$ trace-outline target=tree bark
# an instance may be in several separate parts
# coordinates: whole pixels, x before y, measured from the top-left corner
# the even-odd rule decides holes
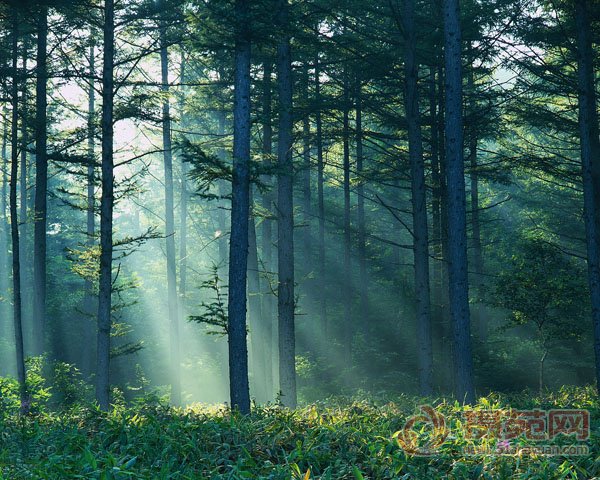
[[[248,358],[246,324],[248,240],[249,212],[249,192],[250,130],[250,72],[251,54],[250,31],[250,2],[246,0],[236,0],[235,5],[236,32],[235,47],[234,131],[232,198],[229,270],[228,324],[230,392],[231,407],[238,410],[243,414],[250,414],[250,403],[248,377]]]
[[[26,382],[26,372],[24,358],[24,348],[21,313],[21,288],[20,265],[19,236],[17,205],[17,192],[19,152],[18,137],[18,110],[19,106],[18,97],[19,88],[18,55],[19,21],[17,12],[13,10],[12,43],[12,115],[11,138],[11,165],[10,188],[10,212],[12,247],[13,299],[13,314],[17,375],[22,412],[26,412],[28,408],[28,396]]]
[[[277,69],[279,101],[279,109],[278,166],[279,167],[277,201],[278,221],[278,317],[279,343],[279,378],[282,403],[287,407],[295,408],[297,403],[295,361],[294,276],[293,206],[292,130],[293,126],[292,108],[293,88],[289,26],[289,6],[287,0],[278,0],[278,18],[281,38],[277,50]]]
[[[267,344],[270,344],[271,337],[267,335],[265,323],[269,323],[262,310],[261,295],[261,285],[259,273],[258,250],[257,243],[255,218],[253,212],[253,196],[252,187],[250,187],[249,247],[248,266],[248,282],[250,338],[251,339],[252,359],[253,385],[255,389],[254,395],[258,401],[263,402],[268,400],[268,395],[266,381],[268,376],[266,354]]]
[[[7,113],[6,103],[3,107],[2,118],[4,119],[3,124],[2,149],[1,151],[2,159],[2,186],[0,192],[1,196],[0,201],[0,251],[8,252],[8,241],[10,228],[7,213],[7,205],[8,165],[7,147],[8,139],[8,111]],[[11,268],[9,254],[2,256],[0,267],[0,296],[2,297],[0,301],[0,335],[7,338],[9,334],[10,311],[9,300],[9,281]]]
[[[326,259],[325,246],[325,219],[324,196],[324,164],[323,149],[321,100],[320,65],[318,53],[315,60],[315,95],[316,111],[315,115],[317,162],[317,188],[318,220],[319,224],[318,229],[318,257],[319,299],[319,313],[321,328],[325,338],[329,338],[329,329],[327,315],[327,299],[326,288],[327,282],[325,277],[326,273],[325,266]]]
[[[577,41],[578,57],[578,90],[580,143],[584,200],[584,216],[586,235],[588,274],[588,280],[591,296],[592,320],[596,373],[596,386],[600,394],[600,206],[600,146],[595,87],[594,56],[592,45],[590,21],[588,10],[588,2],[584,0],[575,0],[576,10]]]
[[[362,104],[362,84],[361,79],[357,76],[355,92],[356,100],[356,166],[358,179],[357,186],[357,205],[358,241],[359,273],[359,305],[360,323],[363,334],[368,337],[371,329],[370,323],[368,301],[368,290],[369,284],[368,277],[366,253],[366,231],[364,181],[364,166],[362,113],[363,109]]]
[[[113,235],[114,177],[113,148],[114,125],[113,121],[114,89],[114,0],[105,0],[105,11],[103,31],[103,49],[102,112],[102,148],[100,224],[100,265],[98,317],[97,354],[96,383],[96,399],[102,410],[108,410],[110,403],[110,356],[111,312]]]
[[[180,247],[179,264],[180,268],[179,273],[179,294],[181,301],[181,312],[180,314],[181,318],[186,318],[186,308],[187,280],[187,229],[188,199],[189,195],[187,183],[188,165],[182,158],[181,165],[181,179],[180,202]],[[186,130],[187,124],[185,110],[185,91],[186,75],[184,53],[182,49],[181,58],[181,66],[180,81],[182,85],[181,89],[180,104],[180,120],[183,132]]]
[[[219,269],[224,271],[227,266],[228,256],[228,238],[226,234],[227,224],[227,218],[226,211],[227,203],[226,198],[228,194],[224,180],[217,180],[217,187],[219,198],[217,205],[218,210],[217,215],[218,227],[220,234],[218,241],[218,261]],[[223,139],[226,134],[226,118],[225,107],[223,104],[221,109],[218,113],[218,138]],[[227,153],[224,147],[218,149],[218,156],[221,161],[225,161],[227,157]],[[224,78],[221,74],[220,78]]]
[[[445,74],[444,67],[440,64],[438,68],[438,113],[437,113],[439,184],[440,212],[440,237],[439,241],[440,251],[440,297],[439,310],[440,314],[437,319],[436,337],[441,339],[442,355],[447,357],[451,360],[441,365],[441,379],[445,380],[449,390],[454,391],[455,387],[454,352],[453,331],[451,323],[449,304],[449,263],[448,226],[449,220],[446,142],[445,131]],[[440,60],[444,59],[441,52]]]
[[[468,289],[466,218],[466,209],[463,144],[462,79],[461,56],[461,34],[459,4],[459,0],[443,0],[446,90],[445,108],[445,140],[447,171],[448,205],[448,243],[449,265],[449,309],[454,332],[455,394],[458,400],[471,404],[475,401],[470,330],[470,319]]]
[[[271,400],[274,393],[274,378],[278,374],[274,370],[275,362],[273,356],[277,350],[276,346],[278,342],[274,321],[276,317],[276,307],[273,296],[268,293],[262,296],[263,301],[262,310],[264,317],[265,333],[265,353],[266,363],[265,368],[267,397]],[[266,168],[270,168],[272,164],[272,146],[273,142],[272,119],[272,62],[269,60],[264,62],[263,69],[263,93],[262,114],[263,144],[262,142],[263,160]],[[269,278],[269,274],[274,271],[272,242],[273,242],[272,222],[269,217],[262,220],[262,262]],[[266,212],[271,212],[273,207],[273,191],[269,190],[262,194],[262,206]],[[272,187],[272,175],[265,175],[262,181]]]
[[[431,128],[430,130],[431,156],[432,208],[432,235],[431,242],[434,261],[432,270],[433,276],[432,283],[432,308],[433,318],[438,321],[441,313],[442,293],[443,280],[442,255],[441,236],[442,238],[441,219],[441,195],[440,188],[441,184],[440,173],[439,142],[439,125],[437,115],[437,105],[436,82],[435,67],[430,67],[429,102]]]
[[[37,21],[36,114],[36,127],[35,131],[36,149],[36,181],[34,211],[34,294],[33,312],[37,331],[35,352],[40,355],[45,350],[46,325],[46,240],[47,218],[47,84],[47,35],[48,31],[47,18],[48,8],[42,1]]]
[[[424,397],[432,394],[432,352],[429,274],[429,251],[426,191],[419,104],[418,79],[418,66],[416,55],[415,8],[414,0],[405,0],[404,7],[404,29],[406,42],[405,51],[405,106],[408,132],[409,155],[411,174],[414,272],[417,328],[417,349],[418,371],[420,392]]]
[[[344,362],[347,368],[351,367],[352,357],[352,345],[354,333],[354,320],[352,316],[352,301],[350,300],[354,295],[354,286],[352,278],[351,253],[351,240],[350,199],[350,149],[349,142],[350,138],[349,115],[350,106],[349,91],[349,83],[347,67],[345,65],[343,75],[343,128],[342,132],[343,148],[343,191],[344,203],[343,226],[344,230],[343,249],[343,270],[345,286],[341,289],[344,314],[342,327],[344,334],[343,344],[344,352]]]
[[[474,275],[477,295],[480,296],[483,289],[483,260],[481,236],[479,202],[479,178],[477,152],[477,145],[478,143],[477,132],[475,92],[474,75],[471,67],[468,73],[468,86],[471,96],[470,107],[472,120],[469,138],[470,186],[471,213],[472,245],[472,254]],[[480,341],[485,342],[487,338],[487,322],[482,310],[482,305],[477,297],[473,310],[473,320],[478,331]]]
[[[303,245],[304,253],[303,258],[309,272],[311,267],[311,257],[312,247],[311,242],[312,238],[311,231],[311,181],[310,130],[309,99],[309,75],[307,62],[303,65],[302,80],[302,100],[304,112],[302,118],[302,156],[303,160],[302,171],[302,187],[303,209]]]
[[[28,57],[28,40],[26,37],[23,43],[23,50],[22,57],[24,76],[22,83],[21,116],[21,149],[19,193],[19,203],[20,233],[19,237],[20,247],[21,277],[21,295],[24,300],[22,303],[22,314],[23,322],[27,325],[29,318],[32,291],[30,286],[29,265],[30,251],[28,243],[29,234],[28,231],[28,191],[27,187],[28,177],[29,120],[28,113],[28,90],[27,79]],[[35,335],[35,328],[31,328],[31,336]]]
[[[90,32],[91,40],[89,51],[89,63],[90,71],[88,91],[87,142],[87,151],[88,159],[86,181],[87,181],[86,240],[87,248],[91,249],[95,244],[95,137],[94,121],[96,113],[94,80],[95,76],[95,43],[93,38],[94,32]],[[89,278],[85,283],[85,290],[84,311],[86,315],[93,317],[95,298],[93,283]],[[85,374],[90,375],[93,373],[93,353],[91,349],[85,349],[84,356],[84,366],[83,370]],[[84,318],[84,334],[88,345],[92,345],[95,339],[95,334],[94,329],[88,318]]]
[[[181,404],[180,351],[179,324],[176,267],[174,207],[174,197],[172,155],[171,127],[168,72],[169,68],[167,42],[167,36],[166,14],[164,1],[160,0],[161,9],[159,23],[161,71],[161,91],[164,95],[162,107],[162,132],[164,172],[166,257],[167,275],[167,303],[169,316],[171,379],[171,403],[176,406]]]

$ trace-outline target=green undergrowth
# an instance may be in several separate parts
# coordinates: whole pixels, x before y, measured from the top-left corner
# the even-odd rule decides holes
[[[194,405],[184,409],[174,409],[158,403],[143,403],[132,407],[118,406],[109,414],[76,403],[63,412],[40,412],[24,417],[5,409],[0,416],[0,479],[46,478],[51,479],[230,479],[258,478],[269,479],[433,479],[437,478],[474,479],[526,479],[592,478],[600,475],[600,411],[598,399],[591,388],[565,388],[558,392],[541,397],[526,394],[511,396],[493,394],[480,398],[474,410],[576,408],[589,410],[591,417],[590,438],[584,444],[589,446],[590,455],[568,456],[538,456],[528,453],[472,455],[464,453],[468,445],[487,443],[494,447],[496,438],[471,439],[467,433],[464,416],[465,407],[449,400],[390,396],[387,401],[333,399],[305,406],[293,411],[276,406],[255,407],[250,417],[233,414],[224,407]],[[450,431],[444,443],[430,456],[407,455],[396,439],[395,433],[401,431],[407,419],[418,411],[418,405],[432,404],[446,419]],[[529,440],[521,436],[512,442],[516,447],[527,446]],[[576,439],[560,435],[553,443],[574,443]],[[426,440],[427,429],[422,425],[420,433]]]

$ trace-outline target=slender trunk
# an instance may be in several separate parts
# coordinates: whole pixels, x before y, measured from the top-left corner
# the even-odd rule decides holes
[[[0,205],[2,218],[6,220],[7,208],[7,196],[8,174],[8,162],[7,147],[9,131],[8,130],[8,112],[5,104],[4,103],[2,116],[3,120],[3,130],[2,153],[2,197],[0,200]]]
[[[17,204],[18,160],[18,110],[19,106],[18,99],[19,86],[18,63],[18,50],[19,22],[17,13],[13,11],[12,60],[12,96],[11,159],[10,194],[10,216],[13,260],[12,261],[13,285],[13,314],[16,356],[17,374],[22,412],[26,413],[28,409],[28,397],[26,383],[26,372],[24,358],[24,348],[21,313],[21,288],[20,267],[19,236]]]
[[[431,242],[434,260],[433,265],[432,298],[432,305],[435,313],[432,317],[439,319],[441,310],[440,308],[442,300],[442,257],[441,238],[442,234],[441,227],[440,169],[439,146],[439,127],[437,115],[437,104],[436,85],[435,68],[431,66],[430,73],[429,96],[430,119],[431,125],[430,133],[431,139],[431,164],[432,198],[432,227],[433,229]]]
[[[586,235],[588,274],[588,280],[591,296],[592,320],[596,373],[596,386],[600,394],[600,207],[600,148],[598,119],[596,110],[595,75],[593,65],[594,56],[592,46],[590,20],[588,9],[588,4],[586,0],[576,0],[577,39],[578,55],[579,123],[583,187],[584,197],[584,215]]]
[[[275,363],[273,357],[277,349],[277,338],[275,334],[274,321],[276,317],[276,307],[273,296],[269,294],[262,295],[263,302],[262,311],[264,316],[265,360],[265,386],[267,399],[271,400],[274,393],[274,378],[277,374],[274,370]],[[263,140],[262,148],[264,166],[269,169],[272,165],[272,145],[273,141],[272,120],[272,64],[270,60],[263,64],[263,91],[262,118]],[[272,247],[273,237],[271,218],[265,218],[262,222],[262,262],[267,274],[266,278],[270,280],[270,273],[274,271]],[[273,205],[273,193],[271,189],[262,194],[262,206],[265,212],[271,212]],[[265,175],[263,179],[264,183],[272,187],[272,175]]]
[[[468,289],[465,180],[464,175],[461,50],[461,35],[459,5],[459,0],[443,0],[445,53],[446,95],[445,105],[446,109],[445,124],[448,200],[448,243],[449,265],[449,307],[454,334],[455,382],[455,393],[458,400],[471,404],[475,401],[470,330],[470,319]]]
[[[448,207],[447,164],[445,126],[445,76],[444,69],[441,65],[438,70],[438,129],[439,175],[440,215],[440,226],[441,268],[441,280],[442,290],[441,303],[444,314],[443,323],[445,326],[448,322],[448,271],[449,267],[448,252]]]
[[[402,248],[398,245],[394,245],[392,248],[392,259],[391,264],[395,274],[396,282],[398,278],[398,273],[401,272],[402,258]],[[392,189],[393,195],[398,195],[399,197],[399,192],[401,192],[400,175],[404,168],[400,161],[397,161],[395,167],[395,169],[392,180]],[[401,202],[404,200],[400,199],[399,201]],[[400,205],[397,207],[400,208]]]
[[[271,337],[266,335],[265,318],[263,314],[261,300],[261,288],[260,281],[255,218],[253,212],[253,195],[252,188],[250,188],[249,246],[248,265],[248,294],[250,334],[252,353],[252,368],[255,392],[254,395],[259,401],[268,401],[268,395],[266,381],[268,374],[266,366],[265,351],[266,344],[270,343]]]
[[[180,354],[179,322],[176,271],[175,229],[174,212],[174,198],[172,156],[171,128],[168,71],[169,67],[168,60],[168,51],[167,47],[165,11],[163,6],[159,23],[161,70],[161,91],[164,96],[162,107],[162,129],[165,196],[165,226],[166,248],[167,284],[167,302],[169,315],[171,380],[171,404],[180,405],[181,401]]]
[[[441,64],[438,68],[438,139],[439,167],[440,221],[440,250],[441,254],[440,269],[440,315],[438,319],[439,335],[436,336],[442,340],[443,355],[451,359],[441,367],[446,367],[446,371],[442,373],[442,378],[446,380],[451,391],[455,390],[455,372],[453,363],[454,353],[454,346],[449,305],[449,261],[448,230],[449,215],[448,207],[447,164],[445,128],[445,73]]]
[[[309,103],[308,94],[309,80],[308,65],[305,63],[303,67],[302,96],[302,100],[304,111],[302,119],[303,162],[302,171],[303,172],[302,179],[303,211],[303,247],[304,251],[303,260],[309,271],[311,267],[311,254],[312,250],[311,239],[311,228],[310,224],[311,220],[311,169],[310,146],[310,119],[308,101]]]
[[[180,202],[180,258],[179,263],[180,267],[179,274],[179,294],[181,301],[180,305],[182,318],[186,318],[185,304],[187,289],[187,226],[188,204],[188,198],[189,194],[187,185],[188,165],[182,158],[181,165],[181,179]],[[182,130],[185,131],[187,126],[185,111],[185,95],[186,91],[185,86],[186,78],[185,73],[185,60],[183,50],[181,56],[181,68],[180,79],[182,86],[179,109],[180,111],[180,121],[182,126]]]
[[[28,130],[29,126],[28,109],[28,95],[27,74],[29,47],[27,37],[23,43],[23,51],[22,56],[24,76],[22,84],[21,115],[21,145],[19,203],[20,232],[19,233],[21,272],[21,297],[25,299],[22,303],[22,312],[21,312],[23,323],[28,324],[31,289],[30,290],[29,273],[28,216],[27,212],[28,206],[28,194],[27,190],[28,174],[28,157],[29,139]],[[35,328],[31,328],[30,338],[34,339],[35,332]]]
[[[478,142],[477,131],[475,93],[474,77],[472,67],[468,73],[468,86],[471,97],[470,103],[471,119],[469,142],[470,180],[471,188],[470,192],[471,208],[472,248],[473,267],[477,295],[480,296],[483,288],[483,261],[481,237],[480,224],[479,199],[479,177],[477,155],[477,146]],[[473,307],[473,320],[478,330],[480,341],[485,342],[487,337],[487,326],[485,316],[483,315],[481,302],[477,298]]]
[[[318,236],[318,267],[319,289],[319,313],[321,328],[325,338],[329,338],[329,331],[327,317],[327,299],[326,288],[327,282],[325,277],[326,273],[325,266],[325,220],[324,197],[324,163],[323,150],[321,100],[320,65],[318,54],[315,61],[315,74],[316,132],[317,164],[317,175],[318,219],[319,223]]]
[[[227,267],[228,253],[228,244],[226,232],[227,226],[226,203],[225,199],[227,194],[225,183],[223,180],[218,180],[217,185],[218,193],[219,197],[217,214],[218,228],[220,232],[220,236],[218,240],[218,261],[219,269],[223,270]],[[218,135],[221,140],[225,137],[226,117],[224,105],[218,113]],[[218,153],[218,155],[221,161],[225,161],[227,155],[224,147],[220,147]]]
[[[7,215],[7,196],[8,174],[8,158],[7,153],[8,133],[8,112],[5,104],[2,111],[3,125],[2,148],[2,182],[0,204],[0,251],[4,252],[8,252],[8,247],[9,225]],[[0,335],[3,337],[8,337],[9,321],[9,315],[10,309],[8,300],[9,294],[8,286],[11,268],[8,253],[1,256],[0,265],[0,319]]]
[[[29,177],[28,166],[29,130],[29,119],[27,73],[27,60],[29,53],[29,42],[27,37],[23,43],[23,73],[21,107],[21,159],[19,189],[19,217],[20,221],[19,236],[19,254],[21,261],[21,318],[25,331],[29,327],[29,337],[35,345],[36,328],[30,324],[31,312],[31,298],[30,261],[31,255],[29,241],[29,219],[27,213],[28,202],[27,182]]]
[[[179,256],[179,311],[180,323],[182,326],[183,334],[182,338],[186,339],[185,326],[185,321],[187,318],[187,284],[188,262],[187,244],[188,236],[187,232],[188,204],[190,193],[188,189],[188,180],[189,166],[187,162],[181,157],[180,165],[181,173],[180,179],[181,183],[180,192],[180,210],[179,229],[180,233]],[[187,90],[186,85],[186,62],[183,46],[181,52],[181,65],[180,79],[181,85],[179,110],[181,129],[184,133],[187,129],[188,121],[185,109],[185,101]]]
[[[352,299],[354,291],[354,287],[352,279],[351,262],[351,241],[350,200],[350,158],[349,135],[349,111],[350,107],[349,90],[349,84],[347,67],[344,67],[343,78],[343,183],[344,208],[343,221],[344,228],[343,273],[346,284],[344,289],[342,289],[344,310],[343,325],[344,338],[343,342],[344,352],[344,360],[347,367],[351,367],[352,355],[352,345],[354,330],[354,320],[352,317],[352,302],[348,298],[348,291]]]
[[[434,259],[432,273],[433,277],[431,284],[432,288],[432,339],[436,344],[438,350],[443,357],[451,358],[451,343],[448,338],[447,317],[447,291],[446,284],[447,272],[445,234],[447,222],[446,207],[445,182],[443,130],[443,103],[442,98],[443,86],[441,80],[438,88],[436,77],[436,67],[431,67],[429,93],[429,103],[431,119],[431,171],[432,193],[432,251]],[[452,379],[452,362],[442,362],[435,371],[439,370],[436,380],[439,386],[443,388],[446,379]],[[438,75],[443,76],[441,67]]]
[[[539,391],[539,395],[541,396],[543,392],[544,380],[544,369],[545,361],[547,357],[548,353],[548,350],[544,347],[544,349],[541,357],[539,361],[538,383]]]
[[[356,166],[358,179],[357,186],[357,211],[358,233],[359,281],[358,289],[360,293],[359,305],[360,323],[362,331],[367,337],[371,329],[368,308],[368,289],[369,283],[368,278],[366,254],[366,231],[364,195],[364,167],[362,113],[362,81],[357,77],[355,91],[356,99]]]
[[[248,238],[249,214],[249,192],[250,130],[250,70],[251,54],[250,31],[250,2],[246,0],[236,0],[235,5],[236,27],[235,54],[234,126],[233,168],[231,224],[229,264],[228,330],[229,350],[229,368],[231,407],[238,410],[243,414],[250,414],[250,403],[248,379],[248,360],[246,326]]]
[[[278,0],[278,17],[281,38],[277,50],[277,73],[279,100],[279,109],[278,166],[279,167],[277,201],[278,221],[278,308],[279,352],[279,378],[282,401],[285,406],[295,408],[297,403],[295,361],[294,276],[293,205],[293,185],[292,138],[293,121],[292,110],[293,87],[289,30],[289,6],[287,0]]]
[[[418,78],[418,66],[416,55],[415,4],[414,0],[404,0],[404,28],[406,41],[405,56],[405,106],[408,129],[409,156],[411,173],[414,272],[416,303],[417,337],[417,357],[420,394],[428,397],[432,392],[432,353],[430,303],[429,272],[428,226],[425,175],[419,105]]]
[[[48,7],[41,3],[37,26],[36,109],[36,127],[35,131],[36,149],[36,178],[34,212],[34,300],[33,304],[34,320],[37,331],[36,353],[40,354],[45,350],[46,324],[46,239],[47,217],[47,82],[47,17]]]
[[[101,177],[100,232],[100,267],[98,313],[96,388],[96,398],[102,410],[108,410],[110,403],[110,348],[112,293],[113,214],[114,196],[114,181],[113,146],[114,126],[113,122],[114,86],[114,0],[105,0],[105,11],[103,33],[103,50],[102,119],[102,154]]]
[[[91,43],[89,49],[89,62],[90,71],[88,91],[87,144],[87,151],[88,157],[86,181],[87,181],[87,208],[86,212],[87,216],[86,221],[87,248],[92,249],[95,244],[95,140],[94,121],[96,113],[95,108],[95,90],[94,86],[95,66],[95,47],[93,37],[94,33],[91,31]],[[86,279],[85,288],[84,313],[93,319],[95,299],[95,294],[92,279]],[[95,334],[92,322],[86,317],[84,320],[84,334],[87,345],[93,345],[95,338]],[[89,348],[84,351],[84,373],[90,376],[93,372],[93,351]]]

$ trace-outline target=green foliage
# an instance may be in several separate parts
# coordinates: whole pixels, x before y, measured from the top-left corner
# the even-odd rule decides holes
[[[581,262],[567,256],[556,247],[540,236],[521,240],[518,245],[518,253],[512,254],[505,267],[498,275],[489,302],[493,305],[509,311],[507,322],[500,329],[524,327],[532,328],[538,345],[542,352],[542,363],[551,348],[569,358],[560,349],[581,341],[584,332],[583,321],[587,312],[587,293],[584,268]]]
[[[70,408],[78,404],[91,402],[93,398],[93,390],[91,385],[85,382],[79,369],[74,365],[67,363],[58,361],[51,364],[51,373],[49,377],[49,384],[51,385],[52,403],[55,407],[66,408]]]
[[[211,191],[216,184],[221,181],[231,184],[233,173],[231,163],[222,157],[224,155],[215,155],[206,150],[205,146],[194,143],[186,139],[181,139],[178,144],[178,148],[183,161],[192,165],[188,175],[196,186],[196,194],[202,198],[208,200],[230,199],[230,195],[225,195],[212,193]],[[259,191],[263,192],[268,188],[260,179],[261,175],[271,175],[277,172],[277,168],[273,165],[265,165],[262,163],[263,155],[251,159],[249,164],[250,172],[250,180],[252,184],[256,186]]]
[[[111,413],[103,413],[94,408],[75,407],[67,415],[45,414],[36,418],[5,415],[0,421],[0,478],[21,479],[27,478],[156,479],[202,478],[219,479],[263,478],[268,479],[426,479],[443,478],[466,479],[531,479],[590,478],[600,474],[600,465],[595,459],[600,452],[600,445],[597,427],[600,416],[600,406],[593,390],[572,388],[544,396],[516,395],[509,397],[496,394],[481,398],[475,407],[463,407],[456,402],[434,401],[436,410],[445,416],[450,435],[435,455],[428,457],[412,456],[403,450],[394,437],[423,400],[404,396],[394,398],[394,402],[376,403],[369,401],[329,401],[308,405],[295,411],[274,407],[256,408],[250,416],[231,415],[228,409],[196,405],[184,410],[171,408],[162,403],[142,403],[133,408],[119,407]],[[470,408],[483,411],[505,410],[510,407],[523,409],[567,407],[589,409],[592,421],[590,455],[577,457],[512,455],[467,455],[464,450],[472,443],[462,416]],[[528,441],[519,437],[513,442],[525,448]],[[550,443],[564,441],[558,438]]]
[[[27,380],[27,390],[30,396],[31,404],[29,408],[29,413],[35,416],[46,413],[50,408],[68,410],[76,405],[85,404],[92,401],[93,396],[92,387],[84,381],[80,371],[74,365],[59,361],[49,362],[45,356],[39,356],[26,358]],[[18,383],[13,377],[0,377],[0,400],[1,414],[6,416],[17,415],[20,410],[19,388]]]
[[[207,333],[213,335],[227,335],[227,327],[228,323],[227,310],[227,294],[219,276],[218,267],[213,264],[209,278],[200,284],[200,289],[207,291],[211,296],[208,301],[204,301],[199,305],[203,312],[199,315],[190,316],[189,321],[214,327],[214,329],[210,329]]]
[[[133,406],[143,406],[149,404],[168,404],[170,396],[170,393],[163,388],[153,387],[145,372],[140,364],[136,364],[135,369],[135,381],[128,383],[127,388],[128,391],[133,393],[136,395],[132,402]]]
[[[186,139],[182,139],[179,147],[183,160],[191,164],[191,168],[189,175],[196,185],[198,194],[207,199],[217,199],[221,196],[210,193],[210,191],[217,181],[223,180],[231,182],[232,176],[232,166],[219,157],[208,152],[200,145],[195,144]]]
[[[499,273],[491,301],[494,305],[510,311],[509,325],[515,326],[529,324],[535,325],[537,329],[546,332],[554,340],[576,335],[581,331],[580,322],[574,322],[572,318],[581,318],[585,312],[586,298],[585,272],[576,262],[568,258],[555,247],[542,239],[534,238],[521,241],[517,253],[513,254],[509,260],[508,268]]]

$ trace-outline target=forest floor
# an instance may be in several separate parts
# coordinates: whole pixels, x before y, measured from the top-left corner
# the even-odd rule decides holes
[[[275,406],[255,409],[251,416],[232,415],[223,407],[192,406],[184,410],[146,403],[131,407],[117,407],[110,413],[103,413],[94,408],[74,405],[68,411],[20,416],[5,408],[0,413],[0,479],[89,479],[310,479],[510,479],[591,478],[600,476],[600,403],[592,388],[564,388],[559,392],[538,396],[525,394],[509,396],[494,394],[481,398],[475,407],[467,407],[442,399],[424,399],[402,396],[391,397],[389,402],[331,400],[306,406],[292,411]],[[539,450],[556,448],[569,444],[568,455],[559,454],[543,455]],[[433,409],[418,410],[424,404],[432,405]]]

